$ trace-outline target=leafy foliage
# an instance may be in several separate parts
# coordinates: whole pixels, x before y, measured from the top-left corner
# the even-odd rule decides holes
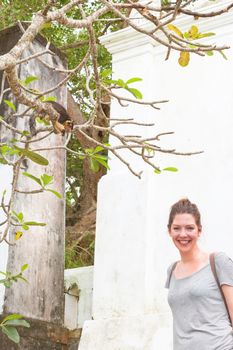
[[[8,272],[4,272],[0,271],[0,274],[4,276],[4,278],[2,279],[0,279],[0,284],[3,284],[6,288],[10,288],[14,282],[17,282],[19,280],[23,280],[21,281],[27,282],[27,281],[23,276],[23,272],[28,268],[28,264],[24,264],[21,268],[21,270],[18,274],[14,275],[12,273]]]
[[[12,314],[7,316],[1,321],[0,326],[0,328],[5,335],[12,341],[17,344],[19,343],[20,339],[20,337],[16,327],[20,326],[21,327],[25,327],[29,328],[30,326],[30,324],[25,320],[24,320],[22,315],[18,314]]]
[[[213,36],[216,34],[212,32],[203,33],[199,32],[199,28],[195,25],[192,25],[188,31],[183,33],[178,27],[172,24],[170,24],[166,27],[172,32],[176,34],[177,38],[179,38],[187,40],[187,41],[191,43],[187,46],[194,49],[198,48],[199,43],[197,40]],[[190,60],[190,52],[186,51],[181,51],[180,54],[178,61],[181,66],[185,67],[189,64]],[[206,55],[208,56],[212,56],[213,55],[213,51],[206,51]],[[219,52],[223,54],[222,50]]]
[[[22,212],[18,213],[17,213],[14,211],[12,211],[12,215],[11,217],[13,221],[13,223],[12,221],[13,226],[18,226],[25,231],[28,231],[31,225],[32,226],[46,226],[46,223],[37,222],[33,221],[25,221],[24,219],[24,215]],[[16,230],[15,235],[15,239],[17,240],[21,238],[23,234],[23,232],[18,230]]]
[[[23,175],[31,179],[36,182],[40,186],[42,191],[45,191],[50,192],[57,196],[60,199],[62,199],[62,197],[60,193],[59,193],[55,190],[47,187],[47,186],[52,184],[53,183],[53,179],[54,177],[47,174],[44,174],[40,176],[40,178],[33,175],[29,173],[25,172],[23,172]]]

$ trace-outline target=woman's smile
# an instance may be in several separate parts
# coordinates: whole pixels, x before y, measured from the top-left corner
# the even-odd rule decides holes
[[[169,233],[174,243],[181,253],[182,251],[186,252],[196,247],[196,244],[198,239],[201,232],[201,227],[200,227],[196,224],[195,219],[192,214],[183,213],[185,214],[177,214],[175,217],[169,230]]]

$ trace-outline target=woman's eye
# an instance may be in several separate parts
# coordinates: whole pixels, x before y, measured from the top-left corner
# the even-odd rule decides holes
[[[187,227],[188,232],[189,231],[191,231],[195,228],[193,227]]]

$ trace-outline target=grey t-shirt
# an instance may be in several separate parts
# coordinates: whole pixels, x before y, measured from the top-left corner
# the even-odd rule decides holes
[[[168,275],[165,287],[169,288],[168,301],[172,311],[173,317],[173,350],[233,350],[233,332],[222,297],[211,270],[210,264],[208,264],[196,272],[189,276],[180,279],[176,279],[173,272],[169,283],[169,278],[173,263],[168,269]],[[215,259],[216,271],[221,285],[225,284],[233,286],[233,262],[226,254],[221,252],[216,254]]]

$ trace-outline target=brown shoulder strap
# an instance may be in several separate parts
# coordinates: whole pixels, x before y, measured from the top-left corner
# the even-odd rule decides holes
[[[172,266],[169,277],[168,282],[168,288],[169,288],[172,275],[173,272],[178,262],[177,260],[175,263],[174,261],[174,264]]]
[[[215,279],[221,293],[222,297],[223,300],[227,311],[230,322],[231,324],[231,320],[228,308],[225,297],[220,284],[217,274],[215,262],[215,254],[217,253],[211,253],[209,257],[210,262],[210,266]]]

